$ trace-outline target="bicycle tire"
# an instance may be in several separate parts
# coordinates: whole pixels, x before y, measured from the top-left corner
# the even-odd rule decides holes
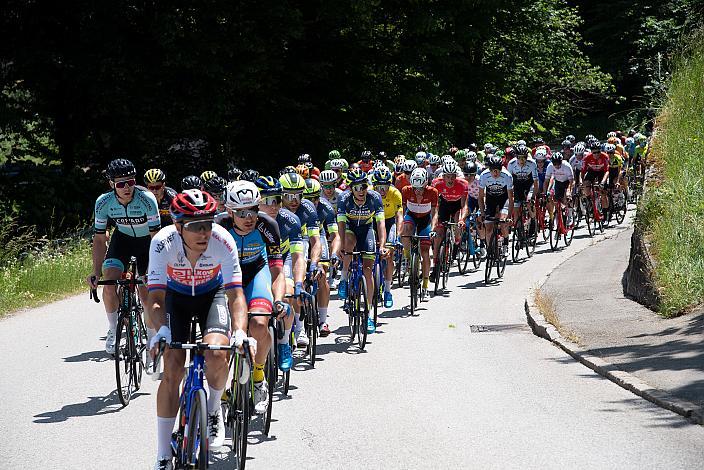
[[[135,352],[134,364],[135,366],[135,391],[139,390],[141,386],[141,382],[146,362],[146,355],[149,354],[147,342],[147,333],[145,324],[144,324],[141,307],[135,309],[134,316],[135,319],[134,324],[136,329]]]
[[[566,232],[564,235],[564,240],[565,246],[570,246],[573,239],[575,228],[573,220],[573,224],[571,228],[567,228]],[[568,217],[568,213],[569,209],[564,208],[563,213],[563,223],[565,227],[568,227],[567,221]]]
[[[383,287],[382,276],[384,275],[381,273],[382,269],[381,264],[375,264],[375,271],[378,270],[378,272],[375,272],[373,278],[374,290],[372,302],[373,306],[373,319],[375,326],[378,318],[378,311],[379,305],[383,300],[383,296],[380,291]]]
[[[494,233],[492,233],[487,247],[487,254],[485,262],[485,275],[484,279],[486,284],[490,283],[491,277],[491,272],[493,268],[494,258],[496,256],[495,249],[496,242]]]
[[[278,362],[277,341],[273,327],[269,326],[270,337],[272,338],[272,345],[268,354],[265,366],[265,376],[267,377],[268,395],[268,406],[264,423],[264,433],[267,437],[270,431],[273,403],[273,396],[278,378]]]
[[[317,357],[317,342],[319,331],[319,314],[317,306],[316,298],[312,296],[312,299],[308,301],[310,304],[310,310],[312,317],[312,333],[309,337],[310,341],[309,344],[309,357],[312,368],[313,366],[314,368]]]
[[[467,269],[469,256],[470,256],[469,251],[470,236],[469,225],[463,231],[461,241],[458,247],[457,256],[457,265],[459,274],[464,275]]]
[[[119,313],[115,336],[115,347],[114,360],[118,397],[121,404],[126,407],[129,404],[133,390],[134,370],[132,359],[134,350],[133,343],[133,338],[130,333],[129,322],[129,317],[121,313]]]
[[[618,225],[622,224],[625,219],[627,211],[627,203],[625,200],[626,196],[624,195],[623,194],[624,201],[621,206],[617,209],[615,214],[616,220]]]
[[[434,287],[433,292],[433,296],[436,296],[441,283],[442,271],[444,262],[444,258],[446,249],[446,240],[442,239],[438,251],[438,256],[436,257],[436,261],[434,269],[435,273]]]
[[[416,267],[417,261],[417,253],[411,253],[411,257],[409,266],[410,272],[409,278],[410,290],[410,305],[411,315],[414,315],[415,310],[417,306],[417,294],[418,296],[417,287],[417,277],[418,275]]]
[[[537,221],[534,217],[529,220],[529,226],[528,237],[526,241],[526,252],[528,257],[531,258],[535,251],[537,244]],[[532,236],[530,230],[532,226]]]
[[[454,239],[450,239],[449,243],[446,247],[442,272],[442,286],[443,292],[447,290],[447,284],[449,277],[450,271],[454,257]]]
[[[238,470],[245,470],[247,447],[248,442],[247,438],[251,413],[251,400],[250,395],[252,384],[251,374],[246,383],[242,384],[238,381],[242,371],[244,357],[238,355],[235,373],[232,380],[233,387],[230,389],[235,391],[231,394],[232,406],[231,411],[234,415],[229,419],[233,422],[231,427],[233,444],[232,449],[235,454]]]
[[[357,305],[356,305],[358,321],[358,330],[357,341],[361,350],[364,350],[367,340],[367,326],[369,315],[369,311],[367,297],[366,282],[364,278],[359,279],[359,294],[357,297]]]
[[[475,270],[478,270],[481,264],[481,252],[479,240],[479,236],[478,232],[475,226],[475,230],[470,238],[472,238],[473,250],[472,260]]]
[[[290,388],[290,382],[291,368],[283,373],[283,392],[285,396],[289,396],[288,395]],[[289,335],[288,341],[292,351],[294,350],[295,341],[293,329]]]
[[[497,259],[496,264],[497,276],[500,280],[503,277],[505,270],[508,257],[508,253],[503,254],[503,242],[504,238],[502,236],[502,244],[499,246],[497,237],[497,246],[496,251]]]
[[[200,388],[193,396],[193,401],[191,404],[188,425],[188,434],[184,440],[186,447],[185,455],[187,460],[186,464],[186,468],[196,468],[200,470],[205,470],[208,465],[208,440],[207,417],[207,401],[205,391]]]
[[[512,233],[511,248],[511,252],[512,260],[514,263],[518,261],[521,249],[521,242],[523,238],[523,232],[522,221],[515,228]]]
[[[557,217],[554,217],[549,221],[550,235],[549,237],[551,250],[554,251],[558,248],[559,241],[560,236],[558,223],[557,221]],[[556,216],[557,210],[554,211]]]

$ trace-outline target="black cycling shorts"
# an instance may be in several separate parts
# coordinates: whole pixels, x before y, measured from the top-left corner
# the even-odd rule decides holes
[[[444,199],[440,199],[439,203],[438,212],[438,222],[441,223],[449,221],[451,217],[461,210],[462,206],[462,200],[454,201],[445,201]]]
[[[149,251],[151,239],[149,235],[141,237],[133,237],[125,234],[117,230],[113,230],[103,264],[103,271],[107,268],[116,268],[120,269],[124,272],[128,267],[131,256],[136,256],[137,271],[139,276],[145,275],[148,268]]]
[[[561,201],[563,200],[565,196],[566,190],[569,184],[569,181],[561,182],[556,180],[554,184],[554,196],[556,200],[560,200]]]
[[[484,217],[494,217],[498,218],[500,216],[500,212],[505,209],[507,213],[508,193],[503,195],[494,197],[487,195],[486,199],[485,212]]]
[[[609,175],[608,179],[607,186],[609,189],[613,189],[618,178],[620,173],[618,168],[610,168],[609,171]]]
[[[176,342],[190,342],[190,325],[192,316],[196,316],[202,336],[213,333],[217,333],[228,336],[230,332],[230,314],[227,303],[227,298],[223,288],[219,287],[209,292],[196,296],[181,294],[169,289],[166,292],[166,308],[167,316],[172,335],[172,340]]]
[[[519,203],[526,202],[527,199],[532,190],[534,185],[532,180],[528,181],[522,181],[514,183],[514,204]]]
[[[584,181],[588,181],[593,182],[600,183],[605,173],[605,172],[601,171],[597,171],[589,170],[585,173]]]

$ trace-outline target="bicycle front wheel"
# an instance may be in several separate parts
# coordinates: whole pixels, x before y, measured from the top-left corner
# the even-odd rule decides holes
[[[555,210],[555,217],[552,218],[549,224],[550,235],[549,236],[550,240],[550,244],[551,250],[555,251],[558,247],[559,241],[561,234],[560,235],[559,225],[557,217],[559,217],[562,215],[557,214],[557,210]]]
[[[278,378],[277,353],[277,342],[273,327],[269,326],[269,333],[272,340],[272,344],[265,365],[265,375],[267,380],[268,392],[268,406],[264,423],[264,433],[267,437],[270,431],[273,403],[273,396]]]
[[[238,355],[236,359],[236,367],[232,382],[232,392],[230,398],[231,403],[230,408],[231,416],[229,418],[232,428],[232,438],[233,444],[232,449],[236,456],[237,466],[238,470],[244,470],[246,462],[247,444],[247,438],[251,413],[251,404],[250,395],[252,383],[250,378],[243,384],[240,383],[239,378],[242,374],[243,363],[246,359],[242,356]]]
[[[133,362],[135,348],[134,345],[134,338],[131,333],[130,320],[129,316],[120,313],[115,333],[115,346],[114,359],[118,396],[123,407],[129,404],[134,388],[134,376],[135,368]]]
[[[492,235],[489,241],[487,248],[487,254],[485,262],[485,284],[489,283],[491,279],[491,274],[497,253],[496,252],[496,238]]]
[[[518,261],[522,247],[523,233],[523,229],[522,222],[520,222],[513,231],[511,244],[512,260],[514,263]]]
[[[418,286],[417,253],[412,253],[408,269],[410,270],[409,282],[410,300],[410,309],[411,315],[414,315],[415,310],[417,306],[417,302],[418,292],[417,293]]]
[[[438,252],[438,256],[436,256],[436,260],[434,269],[435,273],[435,277],[433,295],[437,295],[443,274],[445,253],[447,250],[446,240],[443,239],[440,243]]]
[[[207,401],[205,391],[200,388],[193,396],[193,401],[191,404],[187,429],[188,433],[184,441],[186,448],[185,456],[187,460],[186,464],[186,468],[196,468],[200,470],[205,470],[208,465],[208,441],[207,418]]]
[[[367,340],[367,327],[369,316],[369,307],[367,299],[366,280],[362,277],[359,281],[358,290],[358,295],[355,300],[355,315],[357,319],[357,341],[360,349],[364,350]]]

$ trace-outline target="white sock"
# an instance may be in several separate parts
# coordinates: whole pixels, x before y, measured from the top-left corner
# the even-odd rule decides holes
[[[342,271],[342,278],[346,280],[348,273],[348,268],[343,267],[341,273]]]
[[[170,459],[172,456],[171,441],[171,437],[177,417],[157,417],[157,460]]]
[[[285,329],[283,337],[281,339],[277,339],[277,343],[280,344],[287,344],[291,333],[291,328],[287,328],[289,329]]]
[[[295,325],[294,331],[295,331],[297,335],[303,328],[303,323],[301,320],[299,315],[297,313],[295,316],[294,326]]]
[[[209,392],[208,396],[207,403],[208,414],[213,414],[219,410],[221,399],[224,389],[216,389],[210,386],[209,387]]]
[[[118,317],[118,313],[119,312],[116,311],[112,312],[107,312],[107,317],[109,325],[109,329],[113,332],[117,331],[116,330],[117,323]]]
[[[326,322],[327,316],[328,307],[319,307],[319,316],[320,322],[321,324]]]

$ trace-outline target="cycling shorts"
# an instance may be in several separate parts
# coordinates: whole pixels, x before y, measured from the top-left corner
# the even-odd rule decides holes
[[[438,223],[441,223],[449,221],[451,217],[456,215],[460,211],[462,207],[462,200],[454,201],[447,201],[440,199],[438,210]],[[457,220],[457,218],[454,219]]]
[[[363,253],[363,259],[374,259],[376,255],[376,241],[374,228],[372,224],[366,224],[368,225],[355,226],[352,228],[348,227],[346,231],[348,235],[351,234],[355,236],[356,241],[354,251],[358,251]]]
[[[137,263],[137,271],[139,276],[145,275],[148,268],[148,262],[151,236],[134,237],[124,234],[118,230],[113,230],[102,267],[103,270],[110,268],[117,268],[124,272],[128,268],[130,257],[135,255]]]
[[[293,280],[293,254],[289,253],[285,259],[283,265],[284,274],[287,279]],[[302,240],[303,250],[301,253],[305,260],[309,260],[309,240],[307,239]],[[321,236],[321,241],[324,241],[322,237]]]
[[[533,181],[517,183],[514,186],[514,207],[520,207],[522,203],[532,198],[533,192]]]
[[[499,217],[499,209],[501,214],[508,215],[508,194],[503,195],[494,197],[487,195],[486,200],[485,211],[486,211],[484,215],[487,217]]]
[[[272,279],[269,267],[266,264],[255,274],[253,278],[244,288],[244,292],[249,311],[255,308],[261,311],[272,312],[273,306]]]
[[[167,317],[174,342],[190,342],[190,325],[192,316],[196,316],[203,337],[209,334],[214,333],[230,336],[230,314],[224,289],[219,287],[213,290],[197,296],[186,295],[167,289],[166,294],[166,307]]]
[[[321,251],[320,262],[325,262],[325,263],[329,262],[330,258],[329,248],[329,244],[326,236],[324,236],[324,233],[321,233],[320,240],[321,247]]]
[[[415,234],[421,236],[429,236],[431,229],[430,225],[431,221],[430,213],[420,217],[416,217],[408,212],[404,215],[403,224],[412,226],[415,230]],[[419,241],[421,245],[430,245],[430,239],[423,239]]]
[[[607,183],[607,187],[610,189],[613,189],[617,180],[619,176],[619,169],[617,168],[610,168],[609,171],[609,175]]]
[[[564,199],[567,188],[569,184],[569,181],[562,182],[558,181],[555,181],[554,186],[554,198],[561,201]]]
[[[604,171],[597,171],[587,170],[584,177],[584,182],[588,181],[593,182],[600,183],[605,173]]]
[[[471,213],[479,209],[479,205],[478,200],[477,198],[470,197],[469,196],[467,200],[468,208],[468,212]]]
[[[391,244],[395,243],[397,237],[396,228],[396,216],[385,219],[385,224],[387,237],[386,238],[386,242]]]

